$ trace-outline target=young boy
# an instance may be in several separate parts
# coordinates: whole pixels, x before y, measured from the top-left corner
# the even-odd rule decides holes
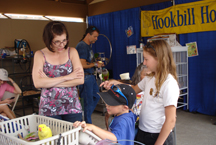
[[[100,128],[92,124],[88,124],[84,122],[86,121],[81,122],[77,121],[74,123],[74,127],[76,127],[80,126],[84,128],[83,131],[87,130],[91,131],[95,134],[102,139],[109,139],[113,141],[116,141],[121,144],[133,145],[134,144],[133,139],[134,141],[135,131],[135,127],[136,115],[132,113],[129,109],[131,109],[134,103],[136,98],[136,94],[134,90],[129,86],[124,84],[120,84],[115,86],[114,85],[106,92],[102,92],[98,93],[102,99],[105,103],[108,114],[113,115],[114,115],[114,117],[110,125],[109,126],[109,130],[107,131]],[[130,142],[125,140],[131,140]]]

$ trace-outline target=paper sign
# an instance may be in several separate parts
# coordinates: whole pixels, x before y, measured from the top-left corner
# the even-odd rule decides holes
[[[125,30],[127,37],[131,37],[129,36],[133,35],[133,27],[131,25],[130,28],[129,26],[127,30]]]
[[[198,52],[197,43],[195,42],[189,42],[191,43],[186,43],[186,45],[188,48],[188,57],[197,56],[198,56]]]
[[[126,47],[127,49],[127,54],[136,54],[136,45],[131,45]]]

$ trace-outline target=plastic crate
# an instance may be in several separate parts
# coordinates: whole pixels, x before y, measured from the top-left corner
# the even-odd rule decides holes
[[[100,141],[102,140],[97,136],[91,132],[87,130],[84,132],[83,133],[83,129],[81,129],[81,131],[79,133],[79,144],[82,145],[95,145]]]
[[[73,128],[73,123],[56,119],[51,118],[49,117],[37,115],[30,115],[22,117],[3,122],[0,122],[0,144],[3,145],[56,145],[60,142],[58,145],[79,145],[79,140],[82,139],[78,136],[82,135],[80,133],[81,127]],[[18,134],[21,134],[24,138],[28,133],[28,129],[32,132],[36,132],[37,135],[37,133],[39,124],[45,124],[51,128],[53,136],[49,138],[33,142],[29,142],[18,138]],[[97,142],[101,140],[101,139],[92,133],[87,131],[87,135],[88,134],[90,139],[96,144]]]

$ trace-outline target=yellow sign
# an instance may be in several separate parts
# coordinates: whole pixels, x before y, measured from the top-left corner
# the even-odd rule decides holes
[[[141,14],[141,33],[142,37],[146,37],[153,36],[157,34],[166,33],[174,33],[178,34],[189,33],[197,32],[210,31],[215,31],[216,29],[216,0],[204,0],[206,1],[201,1],[183,4],[176,5],[168,8],[156,11],[142,11]]]

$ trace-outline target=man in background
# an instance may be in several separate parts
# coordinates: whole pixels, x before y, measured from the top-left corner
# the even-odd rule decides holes
[[[80,97],[84,99],[84,119],[86,122],[87,123],[92,123],[91,116],[100,98],[100,96],[96,93],[100,91],[99,90],[94,73],[94,69],[97,68],[104,66],[104,64],[103,63],[95,62],[94,59],[94,53],[90,45],[96,42],[98,38],[99,34],[99,30],[94,26],[91,26],[87,28],[85,33],[83,37],[79,43],[77,44],[76,48],[79,54],[80,59],[84,70],[85,79],[84,80],[84,84],[79,86]]]

